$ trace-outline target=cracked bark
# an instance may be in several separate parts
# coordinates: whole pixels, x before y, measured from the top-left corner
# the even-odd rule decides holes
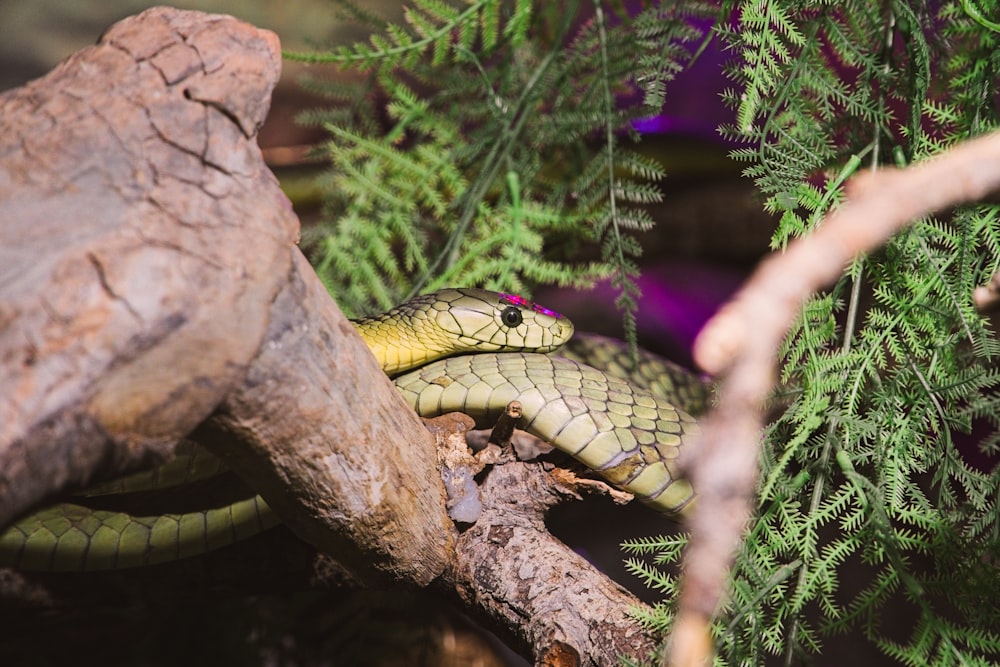
[[[48,75],[0,98],[5,137],[0,185],[5,243],[0,256],[0,289],[3,317],[0,393],[12,399],[0,405],[0,520],[5,522],[49,498],[167,458],[177,441],[213,413],[226,416],[239,406],[245,417],[277,429],[277,414],[301,415],[306,402],[327,413],[342,441],[398,439],[409,456],[387,458],[372,447],[342,453],[330,428],[282,433],[286,452],[269,451],[244,428],[241,454],[256,453],[273,461],[241,472],[290,515],[296,530],[324,548],[331,534],[350,534],[370,573],[427,584],[442,572],[451,535],[441,510],[441,488],[424,482],[434,474],[429,436],[385,379],[373,383],[364,403],[349,401],[360,374],[384,378],[359,337],[322,291],[297,250],[298,220],[261,158],[254,134],[268,112],[269,94],[281,71],[277,37],[228,18],[159,8],[113,26],[97,45],[72,56]],[[277,345],[284,346],[281,361],[292,366],[282,377],[297,396],[276,396],[265,391],[279,379],[264,366]],[[291,509],[281,490],[294,484],[326,499]],[[369,501],[345,512],[346,500],[361,497]],[[378,500],[364,492],[381,485],[387,489]],[[397,520],[415,507],[421,511],[413,520]],[[296,340],[303,346],[302,358],[292,361]],[[393,421],[377,417],[382,412],[402,415]],[[307,372],[323,366],[322,381]],[[45,170],[36,171],[38,156],[45,156]],[[350,481],[333,489],[326,479]]]
[[[638,601],[551,537],[541,521],[547,508],[569,493],[538,465],[500,465],[485,478],[483,518],[461,537],[448,519],[431,435],[394,390],[348,321],[339,313],[297,248],[298,222],[254,143],[281,68],[277,37],[228,17],[156,7],[110,28],[97,44],[72,56],[44,77],[0,96],[0,230],[0,443],[0,525],[70,491],[166,460],[182,437],[192,435],[218,454],[274,507],[315,558],[296,560],[282,579],[267,570],[264,558],[256,575],[288,582],[288,586],[341,586],[345,577],[331,556],[360,581],[443,589],[543,664],[608,664],[620,653],[645,654],[655,645],[624,613]],[[53,579],[7,574],[0,587],[7,600]],[[254,557],[238,549],[209,558],[241,564],[237,572],[253,571]],[[79,575],[78,595],[92,595],[88,575]],[[286,529],[270,539],[299,544]],[[127,580],[142,576],[124,571],[106,576]]]

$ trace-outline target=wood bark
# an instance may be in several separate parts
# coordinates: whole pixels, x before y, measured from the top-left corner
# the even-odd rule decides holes
[[[254,73],[272,86],[280,68],[274,37],[261,32],[219,30],[219,18],[204,24],[175,22],[163,11],[112,27],[98,45],[75,54],[45,77],[0,96],[0,190],[2,237],[0,248],[0,480],[0,520],[5,521],[57,493],[164,459],[177,439],[204,419],[242,377],[267,328],[268,305],[281,286],[296,238],[298,224],[260,160],[251,138],[267,113],[269,87],[242,87],[240,76]],[[217,41],[227,33],[246,57],[231,68],[221,66],[229,53]]]
[[[44,77],[0,97],[0,373],[0,525],[71,491],[167,459],[181,436],[193,437],[218,454],[277,510],[292,531],[320,554],[283,580],[291,585],[338,586],[344,582],[342,563],[358,581],[424,587],[433,584],[520,645],[539,665],[607,664],[623,653],[646,654],[656,639],[636,629],[625,610],[640,603],[551,537],[542,524],[546,508],[572,494],[538,464],[499,466],[486,476],[481,522],[460,535],[448,518],[431,434],[398,395],[352,327],[332,302],[296,246],[299,223],[254,142],[281,69],[278,38],[232,18],[158,7],[112,26],[94,46],[77,53]],[[45,576],[6,574],[0,581],[0,598],[40,604],[73,594],[61,577],[57,595]],[[212,558],[233,558],[241,573],[255,570],[239,549]],[[124,572],[106,576],[128,579],[140,575]],[[297,540],[280,530],[274,540]],[[469,427],[458,420],[452,433]]]
[[[431,438],[382,373],[358,335],[323,291],[297,250],[298,221],[262,159],[254,137],[268,110],[269,95],[281,72],[278,38],[234,19],[158,8],[113,26],[95,46],[76,54],[47,76],[4,96],[1,103],[5,139],[2,184],[4,250],[1,394],[9,398],[0,406],[0,519],[7,520],[54,495],[166,457],[176,441],[218,409],[240,433],[238,452],[222,451],[306,539],[325,549],[332,534],[368,535],[372,571],[425,584],[442,572],[449,542],[440,484],[427,484],[434,476]],[[396,456],[388,457],[374,443],[401,442]],[[291,430],[281,414],[301,419]],[[350,481],[332,489],[327,480]]]
[[[460,598],[470,608],[490,619],[498,619],[533,656],[536,664],[556,666],[616,665],[622,655],[645,659],[652,657],[658,645],[655,636],[639,627],[628,613],[643,606],[632,594],[608,578],[597,574],[585,559],[551,536],[543,524],[546,510],[576,493],[574,488],[563,485],[539,465],[512,462],[495,468],[486,478],[483,490],[484,510],[477,523],[459,537],[456,556],[449,575]],[[496,591],[509,591],[507,595],[495,595]],[[533,619],[529,625],[522,621],[527,618]],[[511,495],[511,488],[522,490]]]

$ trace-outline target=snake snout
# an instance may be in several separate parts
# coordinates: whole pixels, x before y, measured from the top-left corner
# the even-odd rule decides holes
[[[550,352],[562,346],[572,337],[574,330],[573,324],[564,317],[555,318],[544,314],[532,313],[532,318],[525,317],[525,324],[519,332],[521,336],[521,347],[527,350],[544,353]]]
[[[560,346],[570,340],[574,334],[575,328],[572,322],[567,317],[562,317],[557,320],[557,328],[556,339],[558,342],[557,346]]]

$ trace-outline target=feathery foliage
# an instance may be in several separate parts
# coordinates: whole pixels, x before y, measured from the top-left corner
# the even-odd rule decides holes
[[[995,463],[983,457],[995,436],[980,444],[982,431],[996,431],[998,344],[984,317],[973,308],[971,292],[999,269],[996,205],[979,205],[916,224],[873,256],[856,260],[837,286],[809,302],[783,348],[782,386],[776,394],[784,410],[765,432],[758,510],[732,574],[731,598],[715,628],[720,664],[758,664],[779,655],[786,665],[803,663],[829,646],[830,637],[849,632],[864,634],[888,659],[907,665],[986,665],[1000,661],[1000,575],[1000,480]],[[923,3],[795,3],[774,1],[741,3],[736,17],[717,31],[738,56],[730,71],[735,87],[726,94],[737,119],[723,134],[746,145],[734,151],[780,220],[773,242],[776,248],[807,232],[840,200],[842,182],[855,170],[924,159],[960,140],[997,127],[998,35],[974,16],[951,4],[933,16]],[[673,594],[677,582],[661,565],[677,562],[677,538],[629,543],[629,568],[656,589]],[[669,627],[672,611],[669,600],[643,621],[654,627]],[[890,614],[907,618],[906,630],[886,621]],[[652,564],[643,554],[659,554]]]
[[[842,199],[845,180],[858,171],[922,160],[967,137],[996,128],[1000,36],[990,16],[971,2],[935,4],[889,0],[643,3],[632,16],[620,4],[471,0],[459,6],[437,0],[414,0],[402,26],[375,21],[371,42],[293,58],[350,67],[360,73],[351,84],[316,82],[337,104],[308,118],[328,127],[327,222],[307,240],[321,276],[347,313],[358,314],[389,306],[411,294],[452,283],[524,291],[539,283],[583,283],[605,275],[618,287],[626,332],[634,331],[638,245],[635,233],[654,224],[641,205],[658,199],[661,167],[630,150],[630,121],[659,108],[673,78],[710,39],[721,40],[732,57],[725,100],[734,110],[734,122],[720,129],[778,221],[773,247],[807,233]],[[865,638],[889,660],[914,665],[990,664],[1000,659],[1000,575],[1000,475],[990,458],[1000,451],[995,336],[971,300],[972,291],[1000,269],[1000,209],[984,203],[920,222],[875,254],[855,261],[836,286],[808,303],[784,346],[778,416],[764,434],[757,514],[732,573],[731,595],[715,626],[719,664],[805,663],[843,633]],[[630,569],[665,599],[639,621],[666,632],[671,623],[684,535],[628,543]],[[888,610],[909,620],[905,631],[882,620]],[[597,260],[577,259],[592,244]]]
[[[333,136],[325,151],[333,166],[326,177],[327,223],[307,240],[320,274],[343,309],[353,315],[393,305],[409,295],[448,285],[475,285],[529,293],[535,284],[589,284],[598,278],[609,278],[618,289],[627,337],[634,340],[639,245],[632,234],[654,224],[641,205],[660,199],[661,166],[631,149],[631,121],[661,104],[664,85],[690,55],[687,47],[704,39],[705,31],[688,20],[692,12],[706,14],[711,8],[699,4],[683,13],[652,7],[635,17],[578,1],[567,4],[473,0],[460,7],[434,0],[418,0],[405,14],[406,25],[379,24],[370,41],[323,53],[286,55],[311,62],[330,62],[363,70],[368,76],[348,91],[333,89],[339,104],[328,112],[312,112],[307,120],[325,125]],[[634,67],[640,59],[655,65],[646,76]],[[637,25],[644,39],[632,39]]]

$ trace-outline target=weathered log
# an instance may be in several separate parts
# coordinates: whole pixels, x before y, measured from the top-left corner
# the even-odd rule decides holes
[[[245,413],[276,437],[263,444],[241,423],[240,472],[284,513],[295,530],[322,549],[329,549],[331,536],[348,535],[367,558],[367,574],[385,571],[393,577],[425,584],[442,572],[450,538],[429,435],[383,375],[363,342],[326,294],[296,249],[299,223],[254,143],[281,68],[277,36],[228,17],[158,8],[112,26],[97,45],[75,54],[46,76],[0,97],[2,234],[0,301],[0,519],[4,523],[49,497],[166,458],[176,442],[228,399],[228,413]],[[279,429],[282,413],[298,420],[294,434]],[[385,456],[384,442],[400,442],[395,456]],[[295,340],[311,349],[295,357]]]
[[[655,640],[637,629],[624,612],[636,600],[550,536],[541,521],[547,508],[567,494],[538,464],[497,468],[487,476],[481,523],[460,537],[447,517],[431,436],[382,373],[358,335],[333,303],[296,246],[299,223],[254,143],[281,66],[276,36],[231,18],[157,7],[112,26],[96,45],[77,53],[44,77],[0,97],[0,359],[0,526],[49,499],[170,457],[179,438],[192,435],[218,454],[274,507],[298,537],[342,563],[360,580],[439,586],[546,664],[606,664],[620,653],[646,653]],[[319,570],[320,557],[286,581],[333,587],[343,580]],[[34,575],[0,580],[0,600],[7,601],[47,579]]]
[[[276,37],[244,25],[232,29],[222,17],[207,21],[156,10],[112,27],[97,45],[73,55],[46,76],[0,96],[0,226],[0,396],[0,521],[5,521],[53,494],[166,458],[177,439],[203,420],[242,377],[267,328],[269,305],[287,273],[298,224],[259,157],[253,138],[269,107],[269,93],[280,71]],[[199,91],[217,90],[211,103],[199,100]],[[240,76],[256,74],[256,87],[241,84]],[[232,36],[227,48],[220,49],[219,34]]]

